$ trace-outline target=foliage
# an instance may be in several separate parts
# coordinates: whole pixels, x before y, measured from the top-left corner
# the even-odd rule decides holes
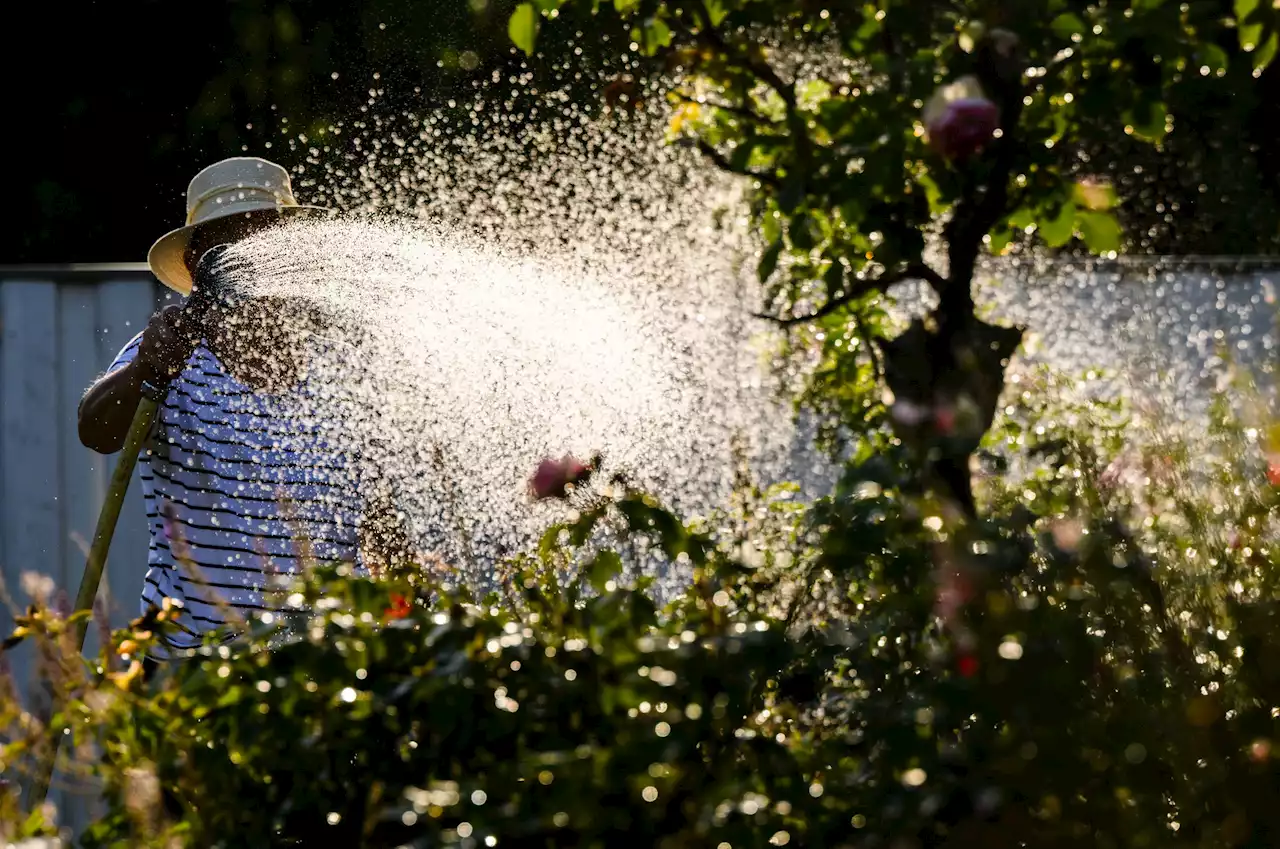
[[[99,747],[112,810],[85,839],[99,846],[350,845],[610,845],[798,845],[1267,846],[1276,840],[1276,672],[1265,648],[1277,638],[1274,604],[1280,489],[1266,481],[1257,427],[1226,416],[1206,449],[1168,439],[1136,455],[1132,413],[1091,396],[1089,380],[1051,391],[1034,372],[1013,383],[998,425],[984,443],[981,520],[970,520],[916,490],[910,451],[870,436],[831,497],[805,507],[786,488],[745,492],[732,513],[710,520],[721,536],[682,523],[647,497],[625,490],[591,496],[573,520],[549,530],[539,551],[507,563],[501,590],[483,600],[445,594],[421,573],[375,580],[324,568],[287,590],[286,614],[232,646],[211,646],[148,682],[131,661],[165,626],[163,614],[115,636],[96,668],[62,678],[73,697],[53,726],[72,730],[72,752]],[[643,582],[626,583],[622,567],[637,551],[691,571],[688,590],[656,610]],[[45,609],[26,624],[53,648],[66,622]],[[18,734],[2,754],[13,765],[35,756]]]
[[[822,361],[805,400],[858,431],[881,412],[867,389],[884,381],[897,413],[889,418],[901,438],[917,448],[928,485],[973,513],[967,460],[991,423],[1007,360],[1019,345],[1020,329],[989,327],[974,314],[973,275],[985,255],[1002,253],[1033,233],[1050,249],[1076,245],[1113,258],[1127,244],[1118,207],[1136,202],[1096,155],[1120,137],[1161,145],[1185,104],[1232,100],[1271,65],[1280,26],[1280,11],[1257,2],[1178,4],[1156,0],[1109,4],[1056,0],[1009,4],[889,0],[824,8],[805,2],[616,0],[612,4],[542,0],[519,5],[510,25],[518,47],[533,53],[540,17],[608,6],[631,22],[632,50],[666,57],[673,72],[653,81],[673,102],[672,137],[693,143],[720,169],[743,176],[762,243],[757,273],[766,290],[765,312],[783,326],[810,326],[822,343]],[[881,296],[906,279],[926,282],[939,301],[929,317],[892,336],[882,320]],[[925,249],[931,238],[941,243],[942,258]],[[829,423],[822,436],[835,442]],[[1243,112],[1227,122],[1239,127]]]

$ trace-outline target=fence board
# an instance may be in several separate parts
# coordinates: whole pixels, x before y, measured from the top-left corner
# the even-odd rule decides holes
[[[19,584],[21,575],[28,570],[59,578],[62,566],[59,494],[59,458],[57,386],[57,286],[53,281],[11,280],[0,283],[0,352],[0,459],[0,502],[3,506],[3,535],[0,539],[0,562],[8,590],[17,604],[24,607],[27,601]],[[9,658],[18,684],[24,688],[31,677],[33,654],[28,645]],[[0,616],[0,628],[4,634],[13,626],[8,610]]]
[[[79,399],[101,369],[95,338],[97,323],[97,292],[94,286],[69,284],[61,287],[59,300],[58,357],[58,416],[61,455],[60,496],[63,508],[63,566],[60,581],[68,589],[78,586],[101,502],[101,492],[104,486],[103,457],[80,444],[77,425]]]

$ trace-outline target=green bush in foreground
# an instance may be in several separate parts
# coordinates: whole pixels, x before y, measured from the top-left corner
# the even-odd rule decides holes
[[[95,771],[107,782],[110,812],[85,838],[93,846],[434,845],[564,846],[1271,846],[1280,838],[1280,775],[1271,754],[1280,703],[1280,669],[1266,651],[1280,636],[1275,610],[1277,489],[1268,483],[1256,433],[1225,427],[1192,459],[1170,441],[1133,460],[1111,455],[1128,418],[1098,403],[1045,406],[1060,390],[1022,383],[985,446],[981,520],[966,519],[920,493],[905,449],[872,435],[833,496],[806,508],[785,491],[745,492],[735,514],[715,519],[734,535],[716,540],[635,493],[598,497],[573,523],[550,530],[539,553],[508,564],[507,594],[473,601],[444,595],[420,577],[376,581],[319,569],[296,589],[317,613],[263,626],[235,647],[214,648],[147,683],[126,662],[70,680],[75,700],[58,721],[106,755]],[[621,555],[638,544],[692,574],[688,589],[658,611],[642,583],[624,587]],[[115,647],[135,653],[162,623],[116,638]],[[1038,456],[1029,473],[1003,467]]]

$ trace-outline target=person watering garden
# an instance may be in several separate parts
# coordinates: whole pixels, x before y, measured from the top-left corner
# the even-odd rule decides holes
[[[356,562],[360,505],[342,453],[325,445],[324,424],[291,412],[290,398],[307,394],[307,347],[317,316],[286,298],[228,298],[223,292],[201,321],[174,304],[154,313],[145,329],[129,342],[82,398],[78,413],[80,440],[101,454],[120,450],[144,392],[159,402],[159,415],[138,459],[151,542],[142,596],[143,612],[171,598],[182,603],[176,626],[156,653],[161,659],[200,645],[207,631],[279,606],[271,600],[270,574],[295,572],[300,564],[299,539],[317,560]],[[297,203],[285,168],[261,159],[237,156],[208,166],[191,181],[187,194],[187,224],[159,239],[149,251],[148,264],[163,284],[185,296],[228,261],[229,248],[261,229],[324,210]]]

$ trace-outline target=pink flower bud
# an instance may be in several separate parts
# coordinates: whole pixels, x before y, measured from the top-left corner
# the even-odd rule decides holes
[[[566,455],[558,460],[548,458],[541,461],[529,482],[529,489],[534,499],[563,498],[567,496],[568,487],[585,481],[594,471],[591,467],[570,455]]]
[[[938,432],[944,435],[949,435],[955,430],[956,424],[956,414],[955,409],[947,405],[940,405],[934,409],[934,421]]]
[[[1000,123],[999,109],[985,94],[976,77],[968,76],[937,89],[924,109],[923,116],[929,145],[947,160],[964,161],[979,151],[989,142]]]

